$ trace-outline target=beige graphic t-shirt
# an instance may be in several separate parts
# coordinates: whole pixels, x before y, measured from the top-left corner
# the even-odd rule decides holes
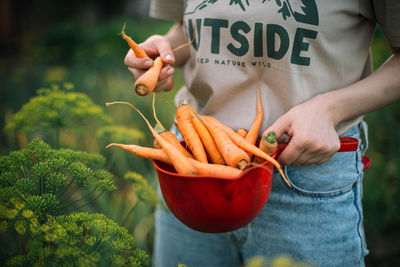
[[[378,21],[391,45],[400,48],[400,1],[396,0],[381,1],[355,0],[212,0],[152,0],[151,17],[183,21],[186,34],[189,40],[196,39],[191,47],[191,56],[183,69],[185,85],[176,95],[176,103],[186,100],[194,106],[199,113],[214,116],[225,124],[235,129],[250,127],[256,115],[256,102],[258,67],[265,65],[261,87],[261,99],[264,111],[263,131],[292,107],[322,93],[342,88],[355,82],[371,73],[371,61],[369,49],[375,25]],[[341,134],[361,120],[361,116],[353,120],[344,122],[337,126],[337,133]]]

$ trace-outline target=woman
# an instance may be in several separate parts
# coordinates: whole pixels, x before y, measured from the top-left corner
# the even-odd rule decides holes
[[[362,115],[400,100],[400,2],[394,0],[382,1],[300,1],[278,0],[274,1],[220,0],[191,1],[175,0],[171,1],[153,0],[151,10],[152,17],[178,21],[165,36],[152,36],[140,45],[151,57],[161,55],[165,65],[161,72],[156,91],[172,89],[174,68],[182,66],[185,85],[176,96],[176,103],[186,99],[199,113],[211,115],[234,129],[249,128],[255,115],[257,70],[260,64],[265,65],[261,89],[264,117],[262,129],[264,134],[274,129],[278,137],[287,136],[291,139],[287,147],[278,158],[293,186],[289,189],[275,172],[273,187],[267,204],[255,220],[239,230],[224,234],[205,234],[189,229],[167,212],[159,210],[156,215],[156,234],[154,260],[155,266],[176,266],[179,262],[192,266],[239,266],[251,257],[259,255],[271,258],[284,254],[298,261],[318,266],[364,266],[364,256],[368,253],[365,243],[361,208],[362,168],[361,157],[367,147],[364,141],[355,152],[336,153],[340,147],[339,136],[351,136],[360,139],[366,130]],[[379,23],[393,51],[393,55],[376,72],[372,72],[369,48],[376,23]],[[124,62],[136,78],[154,63],[149,59],[136,58],[130,49]],[[173,54],[171,49],[195,38],[191,47]]]

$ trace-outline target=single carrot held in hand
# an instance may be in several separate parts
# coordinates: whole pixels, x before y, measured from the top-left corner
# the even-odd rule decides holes
[[[236,132],[240,135],[245,138],[248,132],[245,128],[239,128]]]
[[[141,112],[135,107],[131,104],[127,102],[121,102],[116,102],[106,103],[107,106],[114,104],[124,104],[128,105],[137,111],[144,120],[154,137],[161,146],[168,156],[172,164],[176,170],[179,174],[188,175],[196,175],[197,171],[187,157],[184,156],[175,146],[171,144],[156,132],[149,122]]]
[[[183,138],[187,145],[190,149],[195,159],[201,162],[208,163],[207,156],[204,147],[198,134],[193,124],[192,120],[191,115],[194,111],[192,107],[187,104],[182,103],[177,109],[176,114],[177,126]]]
[[[217,146],[211,135],[207,129],[195,114],[193,112],[192,117],[192,122],[201,140],[208,155],[211,160],[212,163],[217,164],[225,164],[225,161],[223,157],[219,151]]]
[[[121,32],[121,34],[123,38],[128,44],[133,51],[136,57],[141,58],[143,58],[148,57],[148,56],[144,50],[135,42],[128,36],[125,33],[126,22],[125,24],[124,22],[123,28]]]
[[[134,85],[135,91],[138,95],[143,96],[145,96],[149,94],[154,91],[154,87],[155,88],[158,81],[159,75],[162,68],[163,64],[161,57],[157,57],[154,61],[153,66],[151,67],[142,75],[136,80]]]
[[[240,148],[235,144],[232,141],[229,137],[223,130],[218,127],[214,127],[214,125],[207,121],[203,119],[203,117],[199,117],[202,123],[206,126],[213,138],[219,150],[228,166],[235,167],[241,170],[245,169],[250,161],[248,154],[244,150]]]
[[[153,92],[157,84],[160,72],[163,66],[163,62],[160,56],[159,56],[154,60],[152,68],[151,66],[143,75],[142,75],[136,80],[134,85],[135,91],[138,95],[143,96],[145,96]],[[191,44],[193,41],[184,44],[174,49],[173,52],[175,52]]]
[[[154,91],[158,80],[159,74],[163,65],[161,57],[157,57],[154,61],[152,67],[148,69],[145,73],[136,80],[134,85],[135,91],[138,95],[143,96],[147,95]],[[141,58],[148,57],[148,56],[143,49],[128,36],[125,33],[125,29],[126,25],[125,22],[122,30],[121,34],[133,51],[136,57]]]
[[[243,173],[239,170],[225,165],[203,163],[193,159],[188,159],[193,165],[196,169],[199,175],[204,175],[222,177],[235,177]],[[141,157],[161,161],[170,164],[172,164],[164,150],[145,147],[140,146],[136,145],[129,145],[112,143],[106,147],[108,148],[114,146],[119,147],[136,155]]]
[[[239,147],[246,151],[251,153],[255,156],[259,157],[266,160],[274,165],[278,170],[286,184],[291,188],[291,184],[284,174],[282,169],[279,163],[273,158],[269,155],[264,152],[254,145],[250,144],[247,140],[242,137],[233,130],[216,119],[210,116],[206,116],[202,115],[204,116],[200,116],[203,122],[208,122],[212,127],[220,129],[227,134],[232,141]]]

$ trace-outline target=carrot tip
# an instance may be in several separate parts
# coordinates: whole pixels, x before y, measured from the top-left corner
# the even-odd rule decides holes
[[[110,144],[105,147],[108,148],[112,146],[115,146],[115,144],[113,143]]]
[[[126,22],[125,21],[123,27],[121,31],[121,35],[125,35]]]

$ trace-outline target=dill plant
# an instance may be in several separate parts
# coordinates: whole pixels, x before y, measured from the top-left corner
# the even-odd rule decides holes
[[[69,132],[79,136],[89,132],[94,132],[90,129],[96,129],[102,126],[111,124],[111,120],[104,112],[103,108],[92,101],[86,94],[73,91],[74,85],[70,83],[64,83],[61,85],[53,84],[48,88],[42,88],[37,90],[37,96],[33,97],[25,104],[21,108],[14,116],[13,121],[5,127],[5,131],[13,131],[19,134],[24,134],[30,139],[33,137],[40,137],[56,147],[61,147],[60,138],[62,132]],[[81,139],[75,137],[76,140]]]
[[[61,265],[74,266],[88,265],[93,266],[143,266],[147,261],[147,256],[145,252],[136,248],[134,238],[124,229],[101,214],[90,214],[76,211],[82,210],[105,192],[113,191],[115,188],[112,174],[102,169],[106,161],[101,155],[64,149],[54,149],[39,139],[34,139],[29,143],[28,148],[12,152],[8,155],[0,158],[0,224],[2,248],[0,254],[2,263],[11,266],[57,266]]]
[[[35,219],[29,221],[26,225],[31,237],[26,244],[26,252],[9,258],[6,264],[10,266],[119,266],[145,266],[148,262],[148,256],[143,250],[139,249],[135,246],[135,239],[129,234],[127,230],[111,220],[107,218],[102,214],[90,214],[82,212],[69,214],[55,217],[49,216],[46,222],[39,226]]]

